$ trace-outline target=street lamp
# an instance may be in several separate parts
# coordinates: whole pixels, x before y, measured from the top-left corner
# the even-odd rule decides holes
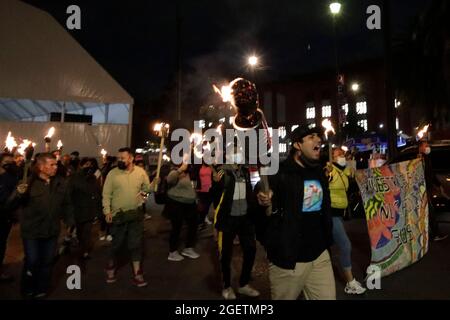
[[[248,63],[250,67],[255,67],[258,63],[258,57],[257,57],[254,55],[250,56],[248,59]]]
[[[335,15],[339,14],[341,9],[341,4],[338,2],[334,2],[330,4],[329,7],[332,14]]]
[[[357,92],[359,89],[359,84],[357,83],[353,83],[351,87],[351,88],[353,92]]]

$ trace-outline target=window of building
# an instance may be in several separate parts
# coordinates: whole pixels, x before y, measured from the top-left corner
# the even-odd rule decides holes
[[[399,118],[396,118],[396,130],[399,130]]]
[[[348,104],[346,104],[342,106],[342,110],[344,110],[346,117],[348,114],[348,109],[349,111]]]
[[[366,119],[362,120],[360,120],[357,122],[358,126],[362,127],[364,130],[365,131],[369,130],[368,129],[368,123]]]
[[[279,146],[279,152],[281,153],[285,153],[287,151],[287,147],[286,143],[280,143]]]
[[[283,139],[285,138],[287,133],[286,130],[285,126],[282,126],[278,128],[279,130],[279,137]]]
[[[315,107],[310,107],[306,109],[306,119],[315,119]]]
[[[356,104],[356,108],[357,114],[361,114],[363,115],[367,114],[367,104],[364,100],[363,102],[359,102]]]
[[[331,117],[331,105],[327,105],[322,107],[322,118],[327,118]]]

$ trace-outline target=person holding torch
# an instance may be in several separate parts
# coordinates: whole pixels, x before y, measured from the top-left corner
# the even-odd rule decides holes
[[[292,132],[291,137],[292,146],[287,160],[280,164],[280,168],[277,174],[269,178],[270,188],[269,192],[259,192],[257,196],[259,204],[263,206],[272,206],[272,212],[267,223],[265,245],[270,263],[269,276],[272,300],[296,300],[302,291],[307,299],[318,300],[332,300],[336,299],[335,281],[330,257],[328,250],[333,242],[330,197],[327,179],[320,164],[320,155],[323,133],[321,128],[310,128],[306,125],[301,125]]]

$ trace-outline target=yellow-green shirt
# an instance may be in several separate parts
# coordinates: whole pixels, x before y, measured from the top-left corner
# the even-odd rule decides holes
[[[103,188],[103,210],[104,214],[112,213],[113,215],[121,210],[123,211],[134,210],[142,204],[142,199],[140,196],[140,192],[150,192],[150,183],[149,178],[145,170],[135,165],[131,172],[127,170],[122,170],[115,168],[108,173]]]
[[[349,179],[348,179],[351,175],[351,170],[349,166],[342,170],[333,165],[333,169],[330,174],[329,186],[331,201],[331,207],[338,209],[344,209],[348,207],[347,191],[349,187]]]

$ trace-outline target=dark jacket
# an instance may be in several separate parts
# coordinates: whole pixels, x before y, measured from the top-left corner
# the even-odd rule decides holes
[[[272,214],[267,220],[264,244],[266,248],[269,260],[280,268],[289,269],[294,269],[297,262],[298,255],[301,245],[301,236],[300,220],[298,218],[298,214],[303,206],[304,188],[304,181],[300,171],[300,167],[292,157],[280,164],[279,171],[277,175],[269,177],[270,186],[274,194],[272,200]],[[330,196],[328,186],[328,181],[321,169],[317,169],[318,177],[322,186],[323,191],[322,214],[320,218],[323,229],[325,240],[328,247],[332,245],[332,222],[330,200]]]
[[[73,214],[76,223],[81,223],[91,221],[96,217],[101,217],[102,213],[102,195],[101,188],[95,176],[93,175],[88,175],[82,171],[79,171],[70,178],[68,185],[69,196],[73,205]]]
[[[10,221],[12,219],[13,213],[17,207],[17,201],[14,201],[14,196],[16,187],[18,183],[18,178],[14,175],[8,173],[0,174],[0,222]]]
[[[225,168],[223,177],[219,182],[215,182],[218,192],[219,200],[217,208],[217,218],[215,226],[219,231],[231,231],[232,224],[231,219],[232,219],[231,214],[236,179],[230,170]],[[247,214],[248,222],[252,223],[260,208],[257,204],[256,196],[252,189],[249,172],[245,167],[241,167],[241,173],[245,180],[246,186]]]
[[[64,178],[57,176],[53,177],[48,185],[44,180],[34,176],[30,180],[28,190],[21,198],[21,202],[23,209],[21,220],[21,234],[24,239],[35,239],[57,237],[60,232],[61,217],[68,223],[71,221],[72,211],[71,202],[67,190],[67,185]]]

